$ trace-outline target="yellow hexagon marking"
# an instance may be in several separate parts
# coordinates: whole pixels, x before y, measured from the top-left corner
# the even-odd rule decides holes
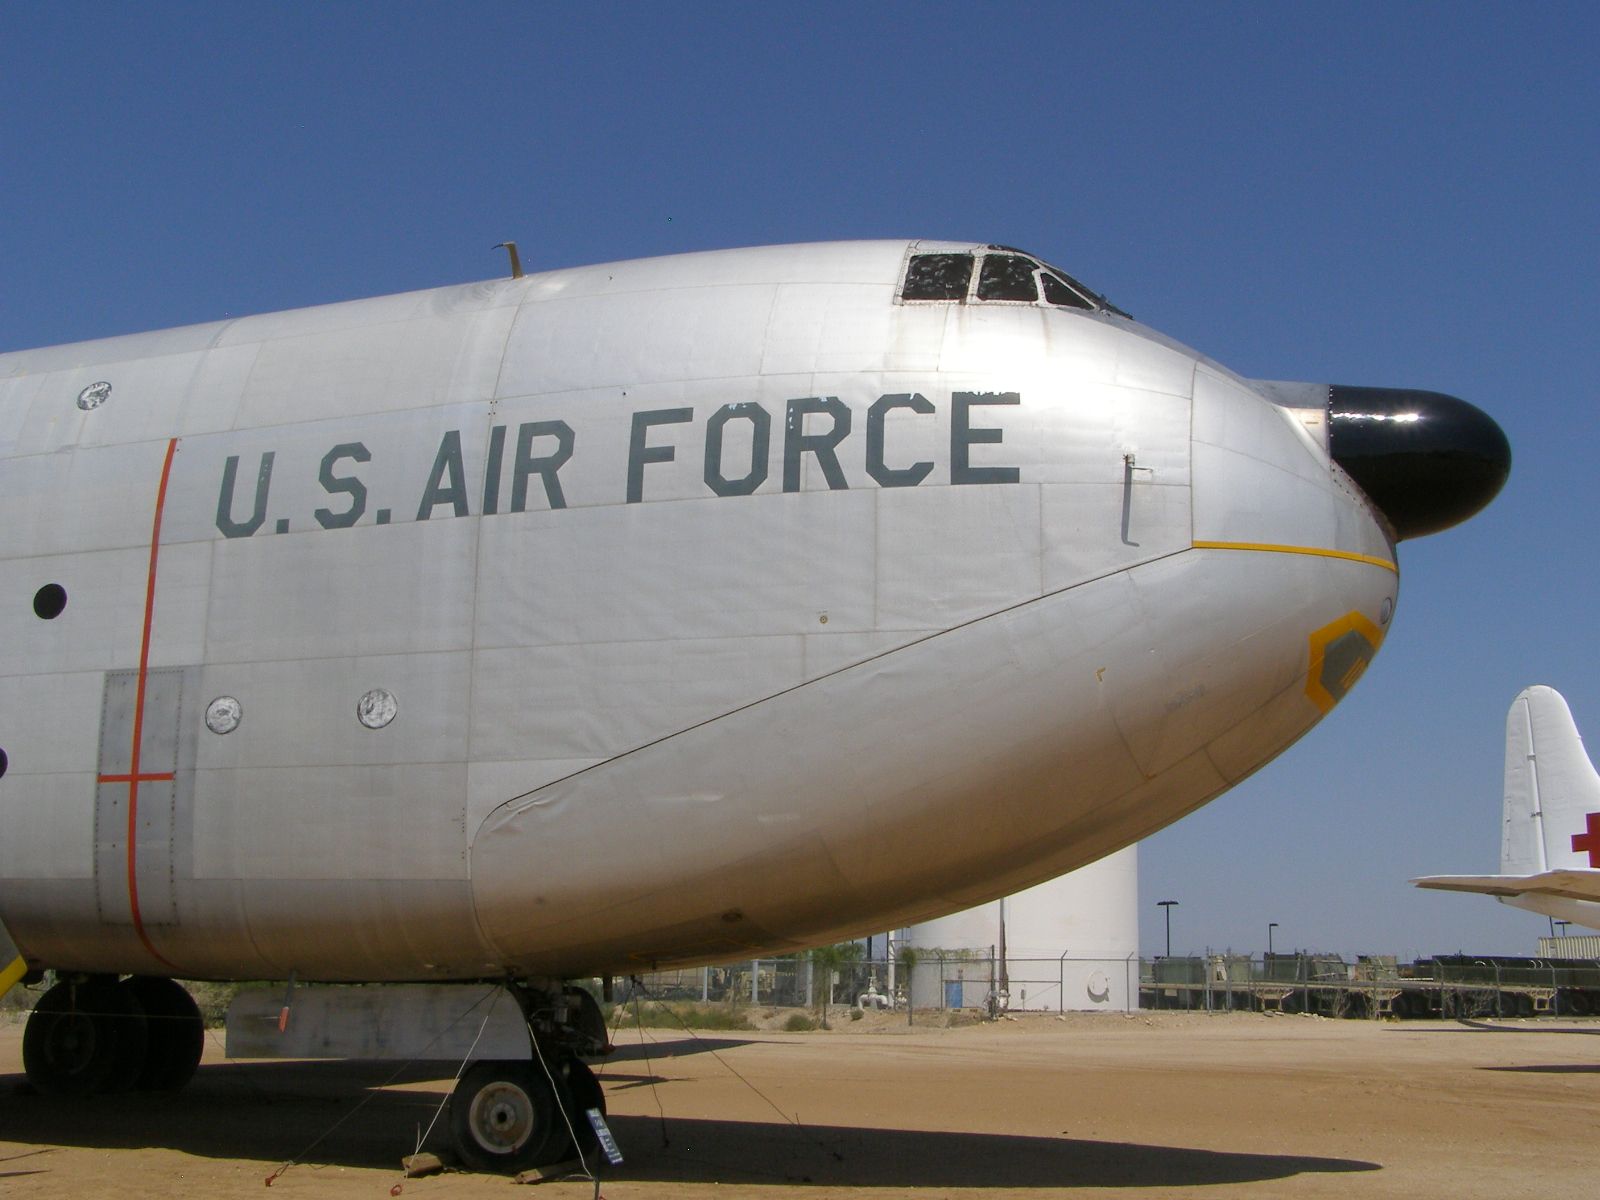
[[[1324,713],[1329,712],[1346,695],[1363,673],[1381,645],[1383,636],[1377,626],[1358,611],[1353,611],[1312,633],[1309,638],[1310,656],[1306,687],[1306,695]]]

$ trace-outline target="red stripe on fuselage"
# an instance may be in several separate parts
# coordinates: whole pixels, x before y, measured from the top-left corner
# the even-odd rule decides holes
[[[132,924],[143,946],[159,963],[176,971],[176,966],[157,951],[144,928],[140,911],[136,870],[137,844],[138,792],[140,781],[173,780],[173,774],[155,775],[140,774],[140,762],[144,712],[155,599],[160,536],[165,500],[178,439],[169,440],[163,464],[154,511],[134,715],[130,772],[124,777],[103,777],[103,782],[127,782],[129,791],[127,839],[127,876]]]

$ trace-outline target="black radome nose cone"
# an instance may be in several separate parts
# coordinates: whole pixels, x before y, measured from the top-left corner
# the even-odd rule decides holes
[[[1329,403],[1329,444],[1332,457],[1355,480],[1392,527],[1396,540],[1419,537],[1454,526],[1478,512],[1497,495],[1509,475],[1512,454],[1506,436],[1493,419],[1472,404],[1451,396],[1429,391],[1332,385]]]

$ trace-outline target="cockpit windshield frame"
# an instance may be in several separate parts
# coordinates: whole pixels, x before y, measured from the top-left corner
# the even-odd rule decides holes
[[[957,303],[1061,309],[1104,313],[1130,319],[1130,315],[1068,274],[1018,249],[993,244],[969,249],[922,250],[914,243],[909,249],[894,302],[912,305]],[[1031,268],[1033,296],[1025,297],[1027,268]],[[959,280],[965,270],[965,287]]]

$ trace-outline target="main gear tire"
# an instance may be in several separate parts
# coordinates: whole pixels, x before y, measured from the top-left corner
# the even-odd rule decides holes
[[[28,1080],[40,1094],[60,1098],[75,1098],[101,1091],[120,1091],[132,1086],[143,1067],[147,1044],[147,1023],[135,997],[111,979],[97,978],[84,981],[63,981],[50,988],[38,1001],[23,1032],[23,1061]]]
[[[455,1150],[463,1162],[475,1169],[503,1173],[513,1173],[557,1161],[568,1143],[566,1128],[548,1079],[536,1064],[523,1061],[482,1061],[470,1068],[457,1083],[450,1101],[450,1126]]]
[[[160,977],[135,977],[124,981],[121,986],[130,991],[146,1014],[148,1043],[142,1069],[134,1085],[137,1090],[177,1092],[187,1084],[197,1069],[204,1049],[204,1023],[197,1005],[187,990],[173,980]]]

